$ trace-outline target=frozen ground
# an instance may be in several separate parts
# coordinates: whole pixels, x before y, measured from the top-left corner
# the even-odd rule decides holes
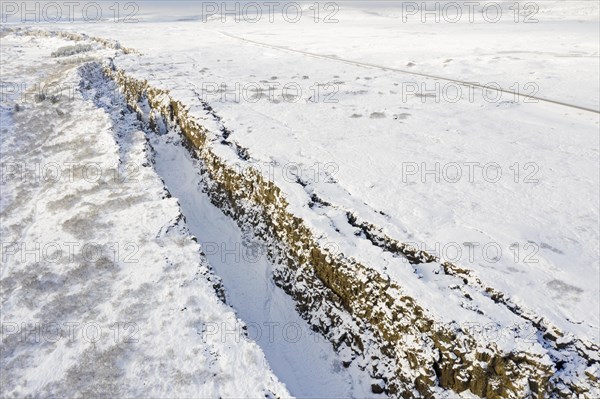
[[[218,297],[214,287],[218,282],[182,219],[178,202],[168,194],[151,163],[151,148],[136,123],[135,115],[113,114],[122,108],[111,107],[110,97],[95,99],[107,107],[103,109],[94,104],[95,88],[84,90],[53,99],[34,99],[34,91],[26,102],[21,98],[8,98],[2,105],[2,268],[0,276],[2,303],[2,397],[50,396],[55,397],[150,397],[289,396],[288,391],[271,371],[260,347],[244,336],[240,320]],[[62,64],[50,57],[51,51],[73,44],[59,39],[35,40],[3,37],[1,44],[19,53],[18,61],[2,61],[2,82],[54,83],[64,87],[78,87],[77,62]],[[222,340],[220,332],[226,328],[234,332],[231,340]],[[96,57],[107,56],[98,50]]]
[[[401,8],[384,3],[343,2],[335,16],[340,22],[328,24],[307,17],[294,24],[278,18],[273,22],[222,21],[214,16],[204,23],[199,7],[184,3],[167,7],[140,3],[139,22],[117,25],[113,22],[39,25],[35,28],[81,32],[115,40],[142,53],[116,56],[115,66],[160,88],[167,89],[213,132],[215,152],[230,157],[230,142],[246,149],[253,164],[285,191],[293,210],[320,236],[340,251],[402,283],[413,297],[419,298],[439,320],[499,324],[500,328],[524,321],[473,290],[468,292],[474,301],[464,301],[464,292],[453,289],[455,281],[437,275],[427,267],[417,270],[371,243],[358,229],[348,225],[347,212],[380,227],[388,236],[433,252],[474,273],[484,285],[495,288],[530,315],[566,332],[566,339],[599,344],[599,237],[598,233],[599,79],[598,3],[591,1],[552,1],[541,3],[535,24],[515,23],[511,16],[493,24],[480,19],[473,23],[421,23],[419,14],[403,22]],[[339,369],[339,358],[324,343],[316,344],[289,300],[269,279],[269,262],[230,264],[219,251],[206,257],[225,286],[229,303],[246,323],[296,323],[304,330],[302,345],[256,337],[274,372],[294,395],[367,396],[371,381],[361,381],[360,369]],[[238,243],[248,239],[203,198],[186,152],[162,135],[150,141],[156,152],[155,170],[180,204],[189,229],[203,243]],[[49,39],[2,37],[3,56],[11,55],[2,76],[30,77],[36,57],[25,58],[20,49]],[[32,203],[9,207],[12,190],[27,190],[23,187],[3,189],[3,229],[24,218],[15,209],[32,210]],[[534,95],[536,99],[467,87],[455,81],[495,85],[505,90]],[[3,140],[3,156],[26,147],[21,141]],[[256,380],[272,381],[268,370],[256,366]],[[176,203],[155,199],[166,209],[178,209]],[[167,245],[160,249],[183,259],[183,255]],[[117,156],[126,158],[135,146],[133,142]],[[260,96],[255,87],[278,87]],[[315,206],[309,199],[315,193],[324,206]],[[2,298],[18,298],[10,286]],[[281,87],[301,87],[300,96]],[[102,218],[125,219],[116,212]],[[525,347],[508,339],[502,345]],[[40,224],[34,216],[25,226]],[[106,219],[106,233],[115,228]],[[24,153],[16,152],[10,156],[21,159]],[[23,226],[23,234],[37,230]],[[502,2],[506,13],[512,2]],[[38,226],[59,225],[61,220]],[[272,390],[283,389],[273,381]],[[124,241],[132,235],[123,230]]]
[[[158,87],[166,88],[193,108],[201,119],[207,117],[199,100],[204,99],[219,113],[231,135],[228,139],[247,149],[264,173],[271,173],[265,162],[301,165],[311,188],[326,201],[354,212],[384,228],[394,238],[433,250],[475,271],[480,278],[565,330],[594,341],[598,340],[598,303],[598,147],[598,113],[501,94],[499,99],[475,89],[471,101],[468,88],[462,87],[463,98],[454,103],[454,86],[436,93],[435,81],[404,74],[384,67],[405,69],[472,82],[495,83],[507,89],[516,84],[538,83],[538,96],[594,109],[599,107],[597,19],[581,10],[591,9],[591,2],[573,2],[573,15],[560,6],[555,14],[539,13],[537,24],[515,24],[511,18],[497,23],[422,24],[418,18],[404,24],[385,6],[374,15],[359,9],[356,2],[342,3],[335,24],[316,23],[308,17],[293,25],[277,17],[274,23],[235,23],[232,16],[225,24],[219,19],[182,21],[168,13],[163,23],[155,14],[151,23],[145,24],[141,7],[140,22],[123,25],[116,31],[112,24],[67,25],[63,28],[116,39],[144,54],[117,59],[118,66]],[[306,54],[252,44],[236,37],[331,57],[316,59]],[[312,181],[317,168],[334,174],[336,184]],[[384,68],[358,66],[335,58],[378,64]],[[283,187],[297,185],[282,177],[286,171],[273,173]],[[300,86],[301,92],[280,88],[289,83]],[[255,92],[258,84],[265,90],[261,99]],[[269,92],[266,85],[279,83],[280,87]],[[417,96],[409,91],[417,84]],[[223,84],[230,92],[220,93]]]

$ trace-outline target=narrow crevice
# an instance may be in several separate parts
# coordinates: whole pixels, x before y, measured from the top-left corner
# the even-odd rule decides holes
[[[153,88],[146,82],[129,77],[122,71],[107,66],[104,73],[118,84],[131,107],[144,114],[140,103],[148,101],[153,116],[162,118],[166,124],[177,127],[200,162],[200,167],[207,181],[207,191],[212,202],[239,225],[268,244],[270,258],[277,266],[273,278],[296,302],[299,311],[313,327],[330,340],[340,351],[349,350],[373,375],[388,381],[382,392],[395,396],[412,397],[431,397],[439,394],[441,388],[462,392],[467,389],[479,396],[491,398],[524,394],[534,386],[543,387],[544,392],[559,395],[564,390],[575,392],[587,389],[557,381],[556,387],[552,382],[556,370],[535,354],[520,352],[503,353],[492,343],[481,343],[456,326],[441,326],[412,298],[402,294],[402,288],[377,272],[341,255],[334,255],[321,248],[301,219],[288,212],[285,197],[273,183],[266,180],[257,172],[243,178],[229,165],[213,153],[208,138],[210,134],[189,115],[184,105],[168,96],[164,90]],[[399,252],[405,251],[417,262],[426,263],[436,261],[429,254],[417,252],[392,242]],[[373,356],[379,360],[375,365],[372,361]]]

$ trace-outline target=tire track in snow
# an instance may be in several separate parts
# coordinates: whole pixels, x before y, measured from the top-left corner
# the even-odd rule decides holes
[[[593,113],[600,114],[600,110],[585,107],[556,100],[520,93],[505,89],[500,89],[480,84],[434,75],[411,71],[375,64],[335,57],[301,50],[293,49],[287,47],[269,44],[241,37],[225,32],[219,31],[218,33],[231,38],[256,45],[264,47],[292,53],[297,53],[316,58],[330,60],[361,67],[380,69],[386,71],[392,71],[415,76],[455,83],[462,86],[474,88],[479,88],[520,97],[539,101]]]

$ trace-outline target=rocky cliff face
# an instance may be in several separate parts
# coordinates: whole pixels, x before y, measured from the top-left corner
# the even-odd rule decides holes
[[[382,382],[380,386],[373,386],[373,391],[405,398],[436,397],[447,391],[461,392],[468,389],[477,396],[491,398],[592,397],[594,389],[598,389],[598,379],[591,370],[597,370],[597,361],[589,354],[596,349],[575,342],[562,349],[556,342],[561,332],[536,325],[539,329],[537,351],[504,352],[493,342],[486,342],[455,325],[442,325],[420,306],[418,298],[407,296],[401,286],[372,269],[321,247],[303,220],[290,211],[284,194],[276,185],[252,169],[242,173],[215,154],[209,142],[209,132],[189,114],[184,104],[171,97],[168,92],[150,86],[146,81],[135,79],[111,65],[104,68],[105,76],[117,82],[129,106],[148,127],[158,131],[162,128],[178,129],[187,140],[188,148],[200,161],[211,201],[241,226],[268,243],[270,259],[278,266],[273,277],[278,285],[296,300],[298,310],[314,329],[327,338],[349,361],[356,361]],[[349,215],[349,222],[361,228],[375,245],[407,257],[413,263],[437,261],[432,255],[415,250],[378,232],[376,227]],[[454,264],[443,263],[444,273],[461,276],[465,284],[479,284]],[[561,360],[566,356],[574,356],[581,360],[585,368],[563,372]],[[498,301],[503,301],[502,294],[482,285],[481,289]]]

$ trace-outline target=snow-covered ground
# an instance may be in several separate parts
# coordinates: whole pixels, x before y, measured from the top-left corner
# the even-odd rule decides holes
[[[480,20],[473,24],[398,22],[383,9],[375,15],[359,10],[341,2],[336,24],[320,24],[307,17],[294,24],[277,17],[274,23],[251,24],[232,20],[152,22],[123,25],[68,25],[64,28],[118,40],[144,54],[118,60],[118,66],[171,92],[191,107],[201,107],[198,96],[211,104],[233,134],[228,139],[246,148],[264,173],[272,173],[282,186],[293,186],[287,176],[298,164],[305,168],[304,177],[324,200],[364,214],[368,220],[383,212],[377,223],[402,242],[414,242],[454,260],[457,245],[462,253],[459,259],[489,283],[563,328],[593,340],[598,340],[598,305],[598,114],[522,98],[491,94],[487,97],[474,88],[471,101],[468,88],[462,87],[464,97],[453,104],[455,85],[435,91],[435,82],[384,68],[401,68],[470,82],[497,83],[504,88],[538,81],[540,97],[598,109],[598,20],[577,13],[546,21],[541,13],[537,24],[515,24],[512,19],[493,24]],[[329,56],[329,60],[242,41],[232,36]],[[310,181],[318,169],[334,174],[335,184]],[[273,161],[292,167],[275,174],[264,164]],[[338,61],[334,58],[382,65],[383,69]],[[416,83],[418,93],[437,95],[440,101],[411,93]],[[262,98],[253,97],[258,87],[264,89]],[[468,242],[474,243],[472,262]],[[522,55],[523,47],[536,50]],[[577,50],[582,56],[568,56]],[[221,94],[221,85],[230,91]]]
[[[134,116],[121,113],[122,108],[110,103],[112,97],[97,97],[93,87],[83,89],[51,100],[8,98],[2,105],[2,269],[0,274],[2,302],[2,397],[177,397],[290,396],[286,388],[272,372],[258,344],[246,338],[235,313],[220,300],[214,287],[219,283],[184,223],[177,200],[169,195],[151,163],[151,149]],[[2,83],[52,84],[65,87],[79,87],[78,63],[62,64],[50,52],[73,44],[65,40],[4,37],[1,44],[19,55],[18,61],[2,61]],[[215,327],[233,330],[233,339],[223,340]],[[99,50],[95,57],[108,55]],[[101,109],[94,101],[107,105]]]
[[[114,56],[115,66],[170,93],[189,107],[191,114],[212,131],[214,152],[244,168],[250,163],[283,190],[294,214],[301,217],[315,234],[338,251],[398,282],[442,323],[496,323],[500,332],[525,320],[471,288],[455,289],[456,281],[433,272],[438,265],[416,267],[376,245],[348,221],[348,213],[375,226],[391,238],[424,249],[469,271],[486,287],[493,287],[531,318],[559,329],[570,340],[600,345],[599,184],[599,7],[597,1],[538,1],[514,14],[513,1],[500,2],[504,17],[494,24],[476,12],[472,23],[465,14],[454,24],[452,13],[424,21],[412,2],[342,2],[321,4],[318,20],[310,3],[302,4],[303,17],[293,24],[276,11],[272,23],[265,14],[254,24],[239,15],[202,15],[203,4],[139,2],[135,23],[86,22],[31,24],[34,28],[77,32],[114,40],[139,52]],[[243,321],[261,326],[263,334],[241,342],[215,344],[220,364],[230,364],[232,371],[249,369],[253,383],[236,392],[237,382],[225,386],[208,378],[195,380],[179,392],[207,392],[203,395],[255,396],[261,389],[287,396],[279,378],[295,396],[369,396],[372,382],[353,364],[347,370],[327,343],[318,341],[295,311],[292,301],[270,281],[271,266],[267,260],[233,262],[212,244],[236,245],[251,240],[204,198],[194,163],[172,133],[147,139],[155,152],[155,166],[140,168],[143,185],[107,185],[103,192],[80,182],[47,189],[12,179],[2,185],[2,242],[47,242],[77,240],[112,243],[134,243],[149,270],[130,278],[134,288],[125,286],[133,266],[121,264],[106,274],[102,308],[85,315],[106,326],[123,312],[138,323],[145,307],[152,307],[151,317],[179,325],[177,335],[191,324],[234,317],[203,285],[207,276],[181,287],[175,282],[191,280],[199,267],[211,276],[187,229],[200,240],[214,273],[222,278],[228,302]],[[88,162],[148,164],[144,136],[126,130],[120,138],[110,126],[110,104],[91,106],[85,92],[69,105],[73,120],[40,119],[61,106],[42,102],[17,113],[3,107],[2,162],[35,162],[72,159]],[[28,277],[23,265],[14,261],[3,263],[3,322],[40,318],[24,304],[34,299],[51,308],[53,320],[84,319],[82,309],[53,306],[77,292],[94,292],[86,278],[68,284],[74,292],[58,292],[71,270],[62,267],[41,289],[43,299],[17,288]],[[49,54],[68,43],[55,39],[8,35],[2,38],[2,84],[26,81],[28,86],[49,79],[76,79]],[[147,337],[148,356],[176,358],[168,367],[191,367],[185,360],[190,348],[163,340],[156,321],[148,322],[155,335]],[[263,326],[273,320],[283,326],[300,326],[302,341],[270,340]],[[212,314],[169,311],[185,307],[191,291],[200,296],[192,307],[211,303]],[[161,275],[164,279],[145,301],[134,289],[156,283]],[[511,335],[498,339],[501,345],[529,350]],[[250,157],[245,163],[232,157],[231,142]],[[84,191],[89,198],[68,201],[68,209],[51,205],[75,196]],[[50,140],[18,133],[28,129],[47,131]],[[97,47],[92,56],[102,61],[115,52]],[[33,392],[49,382],[30,383],[15,394]],[[223,391],[192,391],[209,380]],[[14,371],[18,351],[1,360]],[[141,230],[137,223],[126,226],[117,221],[134,219],[150,225]],[[22,356],[46,356],[20,345]],[[163,198],[161,177],[175,199]],[[252,354],[242,360],[226,360],[245,350]],[[3,375],[29,379],[29,373],[12,371]],[[180,210],[186,218],[167,230]],[[260,361],[262,350],[277,377]],[[81,144],[65,151],[63,141]],[[78,346],[69,353],[84,354],[87,348]],[[201,341],[193,342],[201,352],[207,349]],[[145,361],[147,374],[157,364]],[[21,386],[17,379],[8,380],[9,386]],[[133,304],[122,299],[131,292]],[[154,386],[147,394],[164,392]],[[86,53],[63,58],[73,61]],[[144,260],[169,259],[162,264]]]

